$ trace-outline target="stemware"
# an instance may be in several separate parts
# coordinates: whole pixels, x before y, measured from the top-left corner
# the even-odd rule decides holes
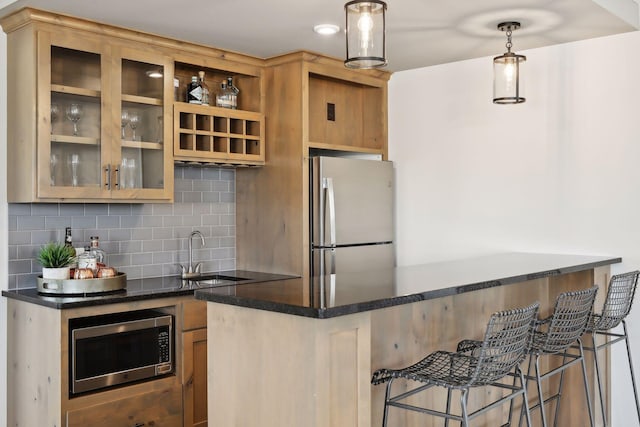
[[[69,161],[71,167],[72,179],[72,186],[77,188],[78,184],[78,175],[79,159],[79,155],[77,154],[71,154]]]
[[[133,111],[129,113],[129,125],[132,130],[132,140],[136,142],[136,129],[138,125],[140,122],[140,118],[137,112]]]
[[[66,110],[66,115],[67,119],[73,123],[73,136],[78,136],[78,129],[77,124],[80,119],[82,115],[82,107],[78,104],[73,103],[68,106]]]
[[[121,139],[124,140],[125,138],[125,129],[130,120],[128,111],[123,109],[121,113],[121,131],[122,129],[121,135]]]
[[[52,103],[50,109],[50,116],[51,134],[53,134],[53,126],[59,115],[60,110],[59,109],[59,105],[56,103]]]
[[[50,181],[51,186],[55,186],[56,184],[57,173],[59,161],[59,157],[58,154],[51,154],[50,161],[50,170],[51,174]]]

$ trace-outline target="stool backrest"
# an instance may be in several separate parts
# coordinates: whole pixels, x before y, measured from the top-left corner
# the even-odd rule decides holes
[[[597,329],[606,330],[616,327],[630,312],[640,272],[636,270],[631,272],[612,276],[610,281],[602,314],[596,318],[596,323]]]
[[[598,287],[594,286],[591,288],[579,291],[564,292],[558,295],[553,313],[548,323],[548,327],[544,341],[538,344],[539,349],[547,353],[556,353],[564,351],[583,335],[592,312],[595,298]]]
[[[473,385],[480,385],[490,383],[502,378],[524,359],[531,340],[532,327],[535,321],[540,304],[536,302],[526,307],[494,313],[488,323],[482,346],[478,351],[474,352],[477,358],[476,370],[471,381]]]

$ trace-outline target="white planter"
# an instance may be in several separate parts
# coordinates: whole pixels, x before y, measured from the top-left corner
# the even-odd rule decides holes
[[[70,267],[66,267],[56,268],[47,268],[43,267],[42,272],[43,279],[54,279],[65,280],[70,279]]]

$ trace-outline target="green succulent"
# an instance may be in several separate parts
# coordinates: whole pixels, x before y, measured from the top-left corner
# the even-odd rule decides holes
[[[49,243],[40,248],[37,256],[37,260],[44,268],[57,268],[66,267],[72,264],[75,259],[75,248],[59,243]]]

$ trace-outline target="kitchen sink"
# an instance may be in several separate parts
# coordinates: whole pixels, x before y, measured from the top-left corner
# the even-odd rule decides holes
[[[194,282],[197,282],[199,286],[203,286],[222,285],[227,285],[232,284],[236,282],[249,280],[249,279],[241,277],[224,275],[212,273],[213,274],[203,273],[201,275],[188,279]]]

